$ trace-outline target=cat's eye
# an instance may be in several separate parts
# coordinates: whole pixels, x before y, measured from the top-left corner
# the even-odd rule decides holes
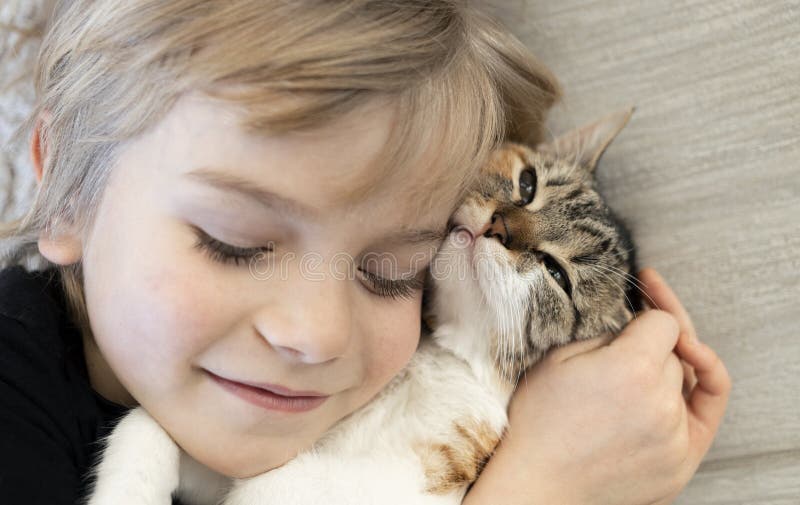
[[[566,273],[560,264],[549,255],[545,254],[543,260],[544,265],[548,273],[568,296],[571,296],[571,287]]]
[[[528,205],[533,201],[536,192],[537,178],[535,170],[529,166],[521,172],[519,177],[518,184],[520,199],[517,203],[522,206]]]

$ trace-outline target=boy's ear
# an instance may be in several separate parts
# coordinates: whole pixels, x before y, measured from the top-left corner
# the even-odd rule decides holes
[[[42,178],[45,165],[46,167],[49,152],[46,140],[46,131],[50,124],[50,120],[51,116],[48,110],[42,111],[37,119],[31,139],[30,148],[32,167],[38,183],[41,183]]]
[[[65,265],[76,263],[82,258],[82,242],[79,234],[71,230],[49,235],[41,234],[38,240],[38,249],[41,255],[54,264]]]
[[[80,260],[82,253],[82,241],[78,232],[69,227],[58,230],[49,234],[43,233],[38,240],[38,247],[40,254],[53,263],[63,265],[73,264]],[[38,183],[41,183],[45,168],[48,164],[47,128],[49,128],[51,116],[48,110],[43,110],[37,119],[31,139],[30,151],[32,166]]]
[[[590,171],[594,170],[603,153],[613,140],[628,122],[634,111],[635,107],[630,107],[607,116],[593,123],[572,130],[549,143],[540,144],[536,150],[540,152],[551,154],[557,158],[571,160],[586,168]]]

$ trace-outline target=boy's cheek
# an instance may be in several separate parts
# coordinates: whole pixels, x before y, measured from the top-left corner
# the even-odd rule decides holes
[[[370,357],[368,369],[370,377],[374,377],[376,381],[381,382],[380,387],[382,387],[403,368],[407,365],[416,350],[419,341],[421,325],[420,320],[420,294],[418,298],[396,302],[387,302],[398,306],[394,309],[381,314],[376,311],[380,319],[372,322],[372,337],[368,345]]]
[[[193,355],[209,343],[205,342],[213,332],[212,311],[202,310],[208,303],[206,290],[185,275],[179,275],[169,269],[140,264],[137,269],[120,269],[114,282],[107,284],[107,289],[100,289],[90,301],[90,317],[96,326],[95,337],[100,348],[109,363],[122,380],[135,378],[160,377],[158,383],[166,386],[174,380],[178,380],[188,367],[179,364],[189,362]],[[137,275],[127,275],[122,273],[135,271]]]

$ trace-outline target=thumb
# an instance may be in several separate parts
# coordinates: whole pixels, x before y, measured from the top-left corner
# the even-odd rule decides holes
[[[599,337],[575,342],[562,346],[551,351],[549,358],[557,363],[562,363],[574,357],[594,351],[609,344],[614,338],[613,334],[609,333]]]

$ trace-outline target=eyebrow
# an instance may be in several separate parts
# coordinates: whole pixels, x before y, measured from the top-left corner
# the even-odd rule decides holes
[[[320,214],[317,210],[293,200],[277,194],[270,190],[261,187],[251,181],[231,173],[207,167],[201,167],[185,173],[188,178],[226,192],[233,193],[279,213],[297,216],[312,217]],[[384,240],[413,245],[443,241],[447,234],[444,228],[439,230],[425,229],[405,229],[387,236]]]
[[[317,214],[315,210],[296,201],[277,194],[270,190],[260,187],[253,182],[236,175],[206,167],[200,167],[184,174],[189,178],[217,189],[238,195],[276,212],[283,214],[289,214],[299,216],[311,216]]]

